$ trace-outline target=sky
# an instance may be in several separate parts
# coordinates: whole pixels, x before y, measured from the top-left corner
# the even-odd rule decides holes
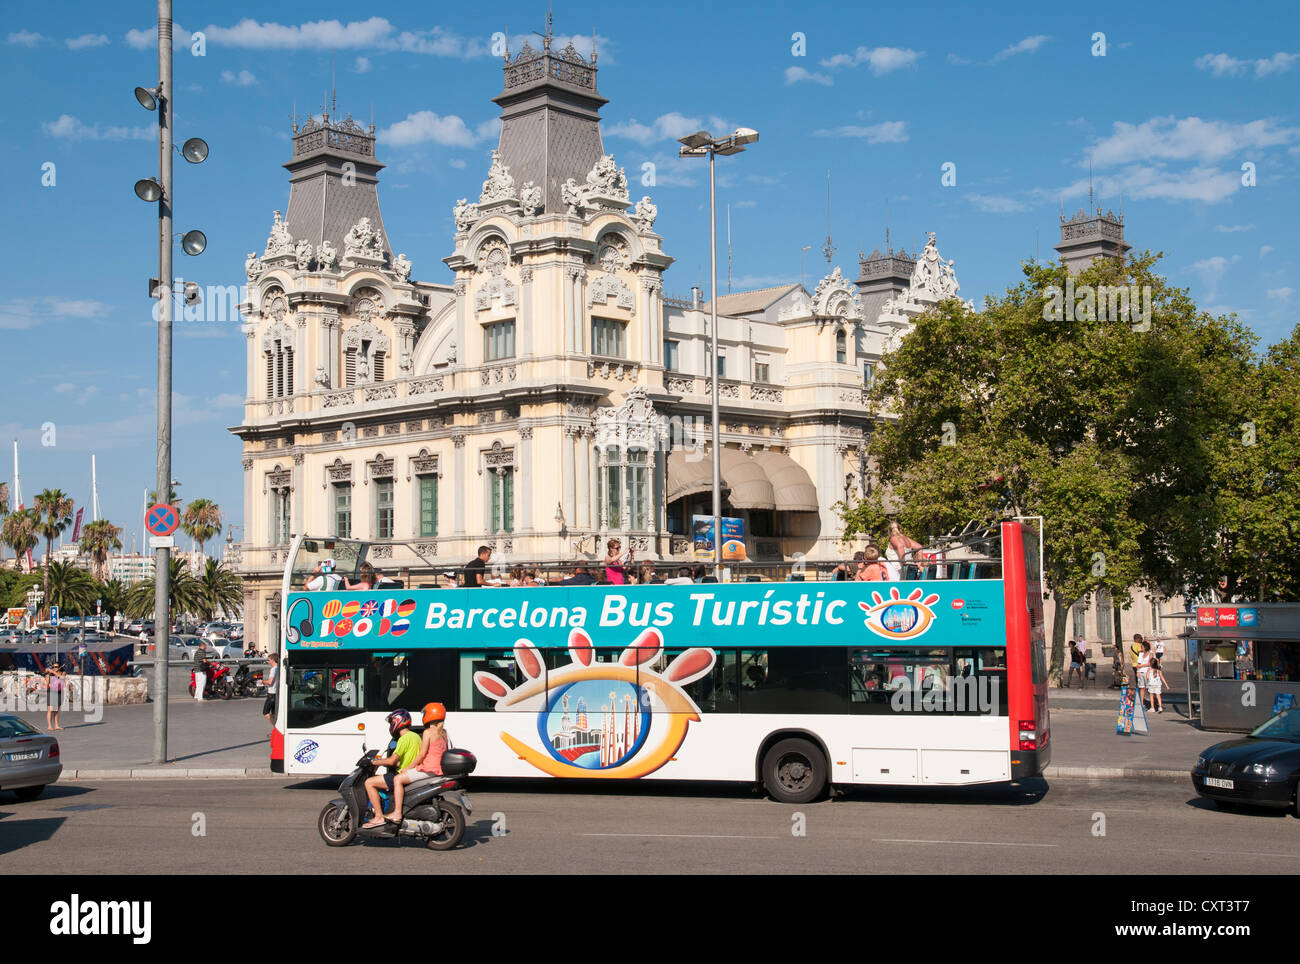
[[[666,253],[677,259],[664,278],[667,295],[709,283],[707,164],[677,157],[677,137],[704,128],[717,135],[745,125],[761,139],[742,154],[718,159],[719,244],[725,251],[729,205],[733,291],[822,277],[827,231],[845,277],[856,278],[858,253],[892,242],[919,250],[932,230],[966,297],[981,300],[1017,283],[1023,259],[1055,259],[1060,214],[1087,204],[1090,182],[1104,208],[1123,209],[1129,243],[1165,254],[1158,270],[1213,314],[1233,312],[1267,345],[1285,338],[1297,322],[1300,10],[1295,4],[1100,3],[1081,9],[1019,4],[874,5],[714,3],[598,6],[554,0],[555,43],[597,50],[605,148],[627,172],[633,197],[652,196]],[[157,174],[156,117],[140,108],[131,91],[157,81],[156,4],[125,2],[9,6],[0,25],[0,70],[9,93],[0,170],[5,187],[0,332],[6,376],[0,384],[1,479],[11,481],[11,439],[19,440],[24,496],[60,486],[82,506],[90,497],[90,454],[96,453],[101,510],[139,546],[143,492],[155,488],[157,350],[148,279],[157,272],[156,209],[133,196],[134,181]],[[369,16],[350,3],[200,3],[176,2],[176,139],[203,136],[212,152],[201,166],[175,159],[175,231],[202,229],[209,245],[199,258],[176,253],[176,274],[205,286],[242,284],[245,255],[264,248],[274,212],[287,204],[290,121],[321,110],[333,83],[339,112],[377,126],[381,205],[391,244],[413,261],[416,280],[449,282],[455,200],[478,197],[497,139],[502,64],[492,47],[507,35],[511,51],[544,26],[546,3],[445,6],[391,1]],[[182,499],[212,498],[235,525],[242,524],[240,443],[227,429],[241,422],[246,346],[237,318],[179,320],[175,328],[173,473]]]

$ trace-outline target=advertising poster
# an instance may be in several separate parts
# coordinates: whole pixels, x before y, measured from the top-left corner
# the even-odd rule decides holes
[[[722,562],[742,562],[747,560],[744,536],[744,522],[741,518],[722,517],[721,522],[722,529],[721,558]],[[714,557],[713,516],[692,515],[692,527],[695,557],[699,561],[712,562]]]
[[[1136,703],[1136,690],[1130,687],[1122,687],[1121,694],[1117,730],[1118,735],[1149,734],[1149,727],[1144,707]]]

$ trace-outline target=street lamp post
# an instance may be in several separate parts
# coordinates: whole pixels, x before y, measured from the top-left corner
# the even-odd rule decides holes
[[[159,136],[159,177],[137,181],[133,189],[139,198],[158,204],[158,285],[152,292],[158,299],[157,498],[170,500],[172,397],[173,232],[173,39],[172,0],[158,0],[158,85],[154,88],[136,87],[134,94],[141,107],[150,111],[158,110]],[[165,764],[167,756],[167,717],[170,616],[169,605],[170,549],[160,545],[155,551],[154,765]],[[200,163],[208,157],[208,145],[199,138],[190,138],[180,152],[189,163]],[[207,243],[201,231],[189,231],[182,240],[182,250],[189,255],[201,254]]]
[[[710,209],[711,305],[711,348],[712,370],[710,374],[711,392],[712,498],[714,559],[714,577],[721,579],[721,502],[718,337],[717,304],[716,212],[715,155],[729,156],[743,151],[746,145],[756,142],[759,138],[758,132],[748,128],[737,128],[732,135],[715,139],[708,131],[698,131],[679,139],[683,147],[678,150],[681,157],[709,157]]]

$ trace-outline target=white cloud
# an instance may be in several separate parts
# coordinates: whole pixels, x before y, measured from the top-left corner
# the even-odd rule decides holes
[[[703,120],[674,111],[659,116],[648,124],[643,124],[634,118],[628,121],[602,127],[602,135],[626,138],[647,145],[660,140],[673,140],[702,129],[707,129],[719,136],[733,129],[723,119],[713,116]]]
[[[108,36],[103,34],[91,34],[87,33],[77,37],[65,39],[65,43],[68,48],[74,51],[106,45],[110,43]]]
[[[1259,251],[1259,257],[1262,258],[1266,256],[1275,250],[1273,246],[1269,245],[1262,245]]]
[[[997,63],[1010,57],[1023,53],[1033,53],[1052,38],[1045,35],[1034,35],[1025,38],[995,54],[990,63]]]
[[[355,59],[353,70],[357,73],[368,73],[372,68],[371,62],[368,57],[360,56]]]
[[[54,317],[83,319],[100,317],[112,310],[110,305],[90,299],[69,299],[48,296],[41,298],[30,298],[14,299],[0,305],[0,330],[21,330],[37,327]]]
[[[455,115],[441,116],[431,111],[423,110],[409,115],[404,119],[378,132],[378,140],[390,146],[407,146],[421,143],[432,142],[445,146],[470,147],[475,145],[479,138],[468,128],[463,120]]]
[[[244,396],[234,393],[223,393],[209,399],[207,403],[209,407],[220,408],[241,408],[245,405],[245,400]]]
[[[924,52],[903,48],[885,46],[874,48],[860,46],[851,54],[837,54],[820,62],[822,66],[834,69],[859,66],[866,63],[874,76],[880,76],[902,68],[915,66],[917,61],[924,56]]]
[[[55,122],[42,122],[42,128],[48,136],[69,140],[153,140],[157,135],[157,128],[151,125],[136,127],[112,126],[101,128],[99,124],[87,125],[71,115],[63,114]]]
[[[1221,233],[1238,233],[1253,230],[1255,226],[1254,224],[1244,225],[1225,225],[1219,224],[1214,227],[1215,231]]]
[[[899,121],[891,121],[873,125],[846,125],[831,129],[820,129],[813,133],[818,136],[838,136],[862,138],[869,143],[900,143],[908,141],[907,122]]]
[[[1028,204],[1010,197],[994,195],[971,194],[966,197],[978,210],[990,213],[1014,213],[1028,210]]]
[[[1216,77],[1241,75],[1253,69],[1256,77],[1261,77],[1288,72],[1300,59],[1300,53],[1277,52],[1270,57],[1253,60],[1238,59],[1224,53],[1208,54],[1198,57],[1194,64],[1200,69],[1209,71]]]
[[[129,47],[138,50],[148,50],[157,48],[158,41],[157,28],[156,26],[144,29],[131,29],[124,36],[124,40]],[[188,48],[192,45],[193,37],[191,33],[177,23],[173,22],[173,50],[179,50]]]
[[[745,208],[755,208],[758,206],[758,202],[754,200],[743,200],[730,205],[734,208],[740,209]]]
[[[456,169],[464,169],[466,166],[466,160],[458,158],[454,158],[449,161],[449,165]]]
[[[1189,160],[1214,161],[1239,154],[1244,150],[1288,145],[1300,140],[1300,128],[1279,127],[1272,118],[1239,123],[1203,120],[1197,117],[1178,118],[1167,116],[1152,118],[1137,125],[1115,121],[1111,135],[1095,142],[1088,152],[1095,165],[1104,166],[1135,161],[1168,160]]]
[[[222,70],[220,77],[221,81],[226,84],[241,87],[253,86],[258,83],[256,76],[246,69],[241,69],[237,74],[229,70]]]
[[[1269,298],[1285,301],[1289,300],[1293,292],[1292,287],[1282,287],[1274,289],[1269,289],[1266,293]]]
[[[45,38],[39,33],[23,30],[9,33],[7,37],[7,44],[16,46],[35,47],[41,43]]]
[[[1193,263],[1188,270],[1198,275],[1207,289],[1206,298],[1211,301],[1217,297],[1218,287],[1228,267],[1240,260],[1240,255],[1233,255],[1230,259],[1219,256],[1213,256]]]
[[[386,19],[378,16],[345,24],[336,19],[313,21],[298,25],[284,25],[273,22],[260,22],[252,18],[244,18],[232,27],[209,26],[203,31],[209,42],[226,46],[250,49],[351,49],[377,46],[385,42],[393,42],[394,26]]]
[[[796,66],[790,66],[784,72],[785,84],[790,85],[804,81],[810,81],[825,86],[833,86],[833,80],[829,75],[809,71],[802,67]]]
[[[1091,184],[1089,177],[1083,177],[1064,187],[1033,192],[1037,200],[1051,200],[1086,196],[1092,186],[1100,195],[1115,198],[1122,196],[1133,199],[1154,199],[1170,201],[1198,201],[1218,204],[1242,188],[1239,172],[1200,166],[1184,170],[1172,170],[1162,163],[1130,165],[1111,174],[1093,176]]]

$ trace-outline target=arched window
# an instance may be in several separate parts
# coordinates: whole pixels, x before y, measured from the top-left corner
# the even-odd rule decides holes
[[[649,453],[643,448],[622,449],[616,445],[606,447],[601,454],[601,480],[599,490],[602,528],[608,531],[645,531],[650,529],[650,466]]]
[[[836,331],[835,343],[836,347],[836,362],[842,364],[847,363],[847,341],[845,331],[841,328]]]
[[[282,398],[294,395],[294,327],[285,320],[290,308],[282,288],[271,287],[262,298],[262,313],[274,321],[263,337],[262,344],[265,361],[267,398]]]

